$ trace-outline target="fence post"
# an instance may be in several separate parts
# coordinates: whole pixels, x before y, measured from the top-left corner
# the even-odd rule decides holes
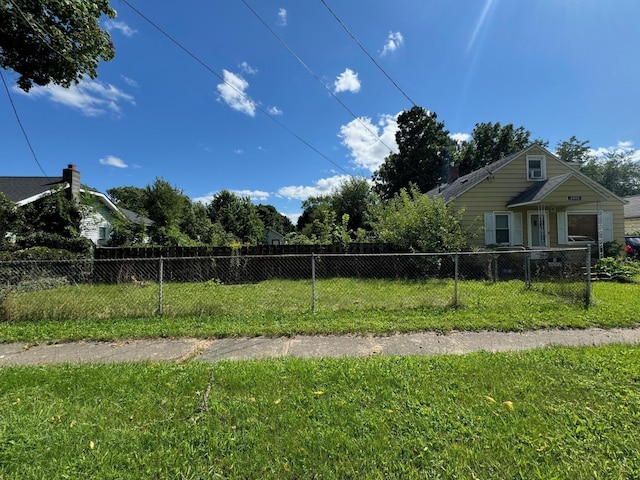
[[[585,303],[585,308],[589,308],[590,304],[591,290],[591,245],[588,243],[586,253],[586,280]]]
[[[526,286],[529,290],[531,287],[531,252],[528,252],[525,257],[525,280]]]
[[[316,294],[316,285],[315,262],[315,253],[312,252],[311,257],[311,264],[312,286],[312,297],[311,306],[312,312],[315,312]]]
[[[458,306],[459,302],[458,301],[458,286],[459,264],[459,256],[457,252],[454,257],[454,306]]]
[[[162,317],[163,313],[163,258],[161,255],[159,258],[159,264],[158,283],[159,287],[158,292],[158,304],[157,315]]]

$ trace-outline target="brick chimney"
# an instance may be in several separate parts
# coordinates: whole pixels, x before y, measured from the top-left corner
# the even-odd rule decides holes
[[[451,185],[454,181],[458,179],[459,175],[459,167],[453,164],[448,165],[447,178],[447,183]]]
[[[75,165],[69,164],[67,168],[63,169],[63,176],[62,174],[63,182],[69,183],[69,187],[68,194],[70,199],[77,203],[78,203],[79,199],[80,187],[80,173],[77,169]]]

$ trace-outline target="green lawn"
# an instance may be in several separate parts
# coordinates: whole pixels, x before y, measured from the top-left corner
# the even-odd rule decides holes
[[[619,479],[640,478],[640,347],[610,346],[583,348],[558,348],[507,354],[479,353],[461,356],[309,360],[285,359],[259,362],[111,365],[36,367],[0,368],[0,478],[40,479],[87,478],[156,478],[179,479],[220,478],[326,479],[499,478],[594,478]]]
[[[454,287],[451,281],[402,281],[334,279],[318,281],[316,288],[316,309],[311,309],[311,282],[276,280],[246,285],[222,285],[213,282],[165,285],[163,292],[163,317],[156,316],[159,293],[157,285],[132,286],[127,285],[68,286],[9,294],[1,305],[0,342],[23,341],[29,342],[171,337],[214,337],[235,336],[362,333],[385,334],[414,331],[482,330],[487,329],[507,331],[553,327],[568,328],[637,326],[640,320],[640,285],[634,284],[593,282],[592,306],[586,310],[580,299],[584,284],[537,284],[530,290],[520,281],[494,283],[465,281],[458,285],[458,306],[453,308]]]

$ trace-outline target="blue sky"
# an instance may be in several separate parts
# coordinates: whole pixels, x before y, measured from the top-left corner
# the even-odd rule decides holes
[[[58,87],[34,88],[27,94],[9,86],[18,113],[45,174],[57,177],[69,162],[78,166],[84,183],[101,190],[128,185],[143,187],[161,176],[193,199],[207,200],[224,188],[274,207],[294,220],[301,211],[301,201],[309,196],[328,193],[350,175],[369,177],[395,146],[395,116],[415,104],[437,113],[452,135],[465,136],[481,121],[527,127],[533,138],[546,139],[552,151],[557,143],[574,135],[597,150],[624,149],[637,153],[640,146],[640,40],[636,29],[640,19],[639,0],[366,0],[231,0],[168,2],[128,0],[139,11],[177,41],[189,54],[172,42],[122,0],[112,0],[118,18],[103,21],[116,45],[116,59],[100,66],[98,78],[67,90]],[[5,93],[0,91],[0,175],[41,176],[42,171],[30,151]],[[5,78],[14,86],[17,75],[5,71]]]

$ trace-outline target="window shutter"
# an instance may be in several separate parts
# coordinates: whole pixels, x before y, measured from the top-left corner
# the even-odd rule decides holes
[[[484,225],[485,241],[485,245],[490,245],[495,243],[495,233],[494,220],[494,216],[492,212],[484,212]]]
[[[511,245],[523,245],[523,234],[522,217],[523,219],[522,213],[517,212],[512,214],[513,222],[511,237]]]
[[[602,212],[603,229],[602,227],[603,233],[603,242],[609,242],[613,241],[613,221],[612,212]]]
[[[568,233],[567,230],[567,217],[566,212],[557,212],[557,221],[558,239],[557,243],[560,245],[564,245],[567,244]]]

